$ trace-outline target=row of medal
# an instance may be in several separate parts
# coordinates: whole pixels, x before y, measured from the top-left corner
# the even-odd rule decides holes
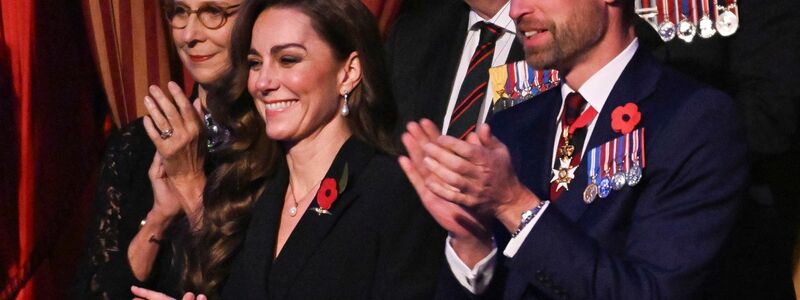
[[[583,194],[584,203],[590,204],[597,198],[607,198],[611,192],[620,190],[627,185],[633,187],[640,182],[645,164],[644,129],[640,128],[592,149],[586,153],[588,184]]]
[[[688,43],[696,36],[703,38],[709,38],[718,33],[725,37],[732,35],[737,31],[739,24],[737,0],[636,0],[636,11],[638,15],[647,21],[655,28],[662,39],[666,42],[671,41],[676,37]]]
[[[536,70],[530,66],[523,60],[508,64],[490,68],[489,73],[489,81],[494,92],[492,100],[494,114],[504,109],[511,107],[546,91],[556,86],[560,83],[559,75],[557,70]]]

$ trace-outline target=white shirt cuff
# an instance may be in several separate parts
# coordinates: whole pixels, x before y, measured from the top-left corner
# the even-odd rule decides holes
[[[544,204],[540,210],[529,223],[527,223],[521,231],[513,239],[512,237],[503,252],[503,255],[512,259],[524,242],[534,226],[538,221],[548,207],[550,203],[549,201]]]
[[[471,269],[460,259],[450,243],[451,239],[449,235],[446,239],[445,253],[448,264],[457,281],[465,288],[473,294],[481,294],[488,286],[494,274],[495,262],[494,258],[497,252],[496,245],[491,252],[486,257],[481,260]]]

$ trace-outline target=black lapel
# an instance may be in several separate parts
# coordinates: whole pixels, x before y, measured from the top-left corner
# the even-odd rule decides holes
[[[305,213],[290,236],[280,254],[273,263],[269,278],[269,287],[275,289],[269,292],[280,300],[284,298],[308,259],[316,250],[340,217],[345,214],[346,210],[353,201],[358,198],[359,190],[354,184],[358,175],[366,166],[375,154],[375,149],[352,136],[341,148],[324,178],[334,178],[338,185],[344,178],[344,170],[347,169],[347,185],[341,191],[329,210],[330,214],[318,215],[313,209],[319,207],[316,197]]]
[[[239,298],[243,296],[262,299],[267,297],[266,291],[267,278],[272,264],[283,203],[288,182],[288,169],[285,160],[281,159],[274,177],[267,182],[264,191],[253,207],[253,212],[243,244],[234,259],[229,277],[223,289],[223,298]]]
[[[631,60],[625,68],[612,90],[598,117],[594,130],[584,153],[621,135],[613,131],[611,127],[611,114],[615,108],[630,102],[638,103],[654,92],[662,70],[658,62],[640,46]],[[586,165],[588,160],[583,158],[575,174],[576,178],[572,182],[568,191],[562,194],[556,204],[564,214],[575,222],[589,206],[583,202],[583,192],[587,185]],[[605,199],[598,199],[594,201],[601,201]],[[642,119],[648,117],[643,115]]]

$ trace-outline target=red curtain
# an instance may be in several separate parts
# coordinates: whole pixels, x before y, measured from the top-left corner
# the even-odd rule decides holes
[[[39,0],[1,0],[0,7],[2,14],[0,39],[0,126],[2,133],[0,147],[0,198],[0,265],[3,269],[0,299],[11,297],[22,287],[17,299],[42,299],[63,298],[74,276],[76,261],[82,249],[93,177],[102,147],[103,135],[102,124],[105,114],[105,104],[90,53],[80,3],[76,0],[49,1]],[[33,278],[23,286],[19,285],[28,277]]]

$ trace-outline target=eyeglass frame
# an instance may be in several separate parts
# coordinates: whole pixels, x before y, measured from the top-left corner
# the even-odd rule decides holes
[[[206,28],[211,30],[215,30],[220,28],[224,26],[227,22],[228,18],[238,12],[238,10],[231,12],[229,10],[238,8],[242,4],[237,4],[225,7],[221,7],[212,5],[204,5],[199,8],[194,10],[187,8],[187,18],[186,25],[180,27],[172,25],[172,18],[170,18],[170,11],[175,7],[166,6],[162,8],[164,17],[167,22],[171,28],[178,29],[183,29],[187,27],[189,23],[189,19],[193,13],[194,14],[197,15],[197,18],[200,24]],[[218,26],[214,27],[207,26],[203,21],[203,19],[200,15],[200,11],[210,7],[214,7],[220,9],[222,13],[222,20]]]

